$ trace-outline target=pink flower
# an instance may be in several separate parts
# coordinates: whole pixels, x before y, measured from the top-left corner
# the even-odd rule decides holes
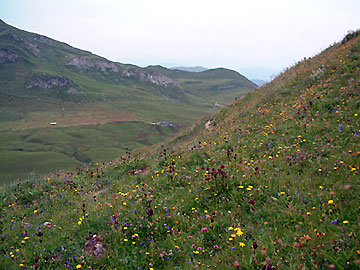
[[[205,227],[201,229],[201,232],[204,232],[209,230]]]

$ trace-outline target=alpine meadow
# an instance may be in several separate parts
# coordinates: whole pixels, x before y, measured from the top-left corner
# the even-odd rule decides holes
[[[0,22],[0,175],[3,185],[0,189],[0,269],[301,269],[360,269],[360,181],[359,172],[360,150],[360,31],[352,32],[314,57],[306,58],[289,67],[271,81],[259,87],[237,72],[223,68],[193,72],[156,66],[140,67],[108,61],[104,58],[43,36],[20,30]]]

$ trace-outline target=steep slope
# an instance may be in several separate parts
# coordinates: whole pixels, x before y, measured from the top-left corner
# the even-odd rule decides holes
[[[160,70],[142,68],[135,66],[112,62],[104,58],[41,35],[27,32],[8,25],[0,20],[0,138],[10,143],[0,145],[0,184],[9,181],[32,171],[43,172],[62,167],[66,168],[73,167],[85,162],[110,160],[124,153],[127,145],[131,149],[158,142],[186,127],[202,116],[209,115],[216,111],[220,105],[229,102],[232,98],[241,96],[255,87],[249,84],[229,89],[217,89],[214,96],[214,88],[226,84],[230,78],[225,74],[236,72],[215,70],[211,71],[211,75],[200,78],[203,96],[193,94],[198,90],[196,85],[190,87],[166,75],[174,72],[164,68]],[[177,127],[171,130],[166,128],[151,126],[152,122],[172,122]],[[8,166],[12,164],[19,164],[33,159],[33,167],[23,166]],[[231,79],[239,85],[247,79],[238,75]],[[132,128],[124,133],[121,127]],[[50,123],[57,124],[50,128]]]
[[[20,182],[16,186],[2,190],[1,247],[3,254],[0,258],[0,264],[8,269],[16,269],[19,265],[28,268],[67,268],[148,269],[215,269],[359,269],[360,243],[358,233],[360,183],[358,174],[360,157],[359,130],[360,32],[356,32],[312,59],[300,62],[263,87],[228,106],[208,121],[198,125],[185,134],[145,155],[138,155],[127,152],[120,160],[106,164],[96,164],[91,168],[49,175],[44,180]]]

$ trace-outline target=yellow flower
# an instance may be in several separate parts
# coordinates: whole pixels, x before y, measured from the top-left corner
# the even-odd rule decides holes
[[[333,204],[335,202],[333,200],[329,200],[328,203],[329,204]]]
[[[245,243],[241,242],[238,244],[242,247],[245,247]]]
[[[82,268],[82,266],[83,265],[79,264],[75,267],[78,269]]]
[[[243,234],[244,233],[240,230],[242,229],[238,230],[236,234],[239,236],[242,236]]]
[[[344,219],[343,224],[348,224],[350,222],[346,220],[345,221]]]

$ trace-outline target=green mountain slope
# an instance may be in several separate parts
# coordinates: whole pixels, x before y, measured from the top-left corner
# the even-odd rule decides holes
[[[196,84],[189,84],[176,78],[168,77],[174,71],[163,68],[159,70],[112,62],[102,57],[72,47],[67,44],[36,34],[27,32],[8,25],[0,20],[0,136],[13,139],[11,144],[0,146],[3,166],[0,166],[0,182],[4,182],[30,172],[29,168],[5,165],[14,162],[19,164],[33,156],[37,161],[33,171],[44,171],[58,168],[55,164],[48,166],[48,161],[37,157],[57,156],[53,159],[65,167],[76,166],[80,163],[109,160],[125,152],[126,145],[141,146],[164,140],[164,134],[171,136],[174,132],[160,131],[146,123],[155,122],[170,122],[177,125],[175,130],[179,131],[201,117],[215,112],[219,107],[253,89],[255,85],[236,72],[224,69],[207,71],[198,75]],[[119,139],[122,133],[108,125],[103,128],[97,128],[101,125],[128,121],[140,123],[132,126],[132,136],[127,140]],[[92,142],[97,141],[96,145],[70,142],[78,141],[76,137],[69,139],[72,127],[82,126],[82,132],[89,132],[87,138]],[[36,142],[29,140],[34,133],[39,134]],[[150,128],[151,132],[145,135],[149,139],[143,139],[143,131]],[[47,135],[41,136],[51,132],[51,141]],[[52,122],[56,122],[56,126],[49,127]],[[140,144],[130,141],[139,139]],[[151,138],[157,134],[157,141]]]
[[[298,63],[261,88],[247,95],[169,143],[164,144],[145,154],[127,153],[116,162],[97,164],[90,168],[58,173],[5,188],[1,192],[1,251],[0,264],[7,269],[22,267],[40,269],[67,268],[118,269],[343,269],[359,269],[359,259],[359,207],[360,185],[359,170],[360,148],[359,138],[360,118],[359,82],[360,78],[360,32],[355,32],[315,57]]]
[[[7,119],[5,114],[15,110],[25,113],[37,110],[49,111],[54,105],[63,106],[68,103],[77,104],[101,103],[128,102],[150,103],[152,99],[158,99],[162,102],[167,99],[171,102],[180,102],[179,106],[184,104],[196,107],[197,105],[185,91],[197,90],[197,86],[189,87],[174,80],[167,74],[176,74],[171,70],[164,68],[150,68],[143,69],[135,66],[112,62],[86,51],[79,50],[68,45],[43,36],[23,31],[10,26],[0,20],[0,45],[1,49],[0,60],[1,67],[0,72],[0,82],[1,106],[6,113],[2,112],[2,119]],[[234,71],[223,69],[204,71],[195,76],[186,71],[183,76],[173,78],[190,78],[208,81],[209,91],[213,89],[227,89],[228,85],[224,84],[229,78],[237,82],[230,88],[239,95],[255,87],[249,80]],[[206,96],[202,96],[203,104],[214,105],[208,101]],[[45,108],[39,108],[38,99]],[[24,108],[23,103],[28,103],[29,107]],[[34,107],[32,103],[36,104],[35,108],[29,108]],[[46,104],[51,102],[51,107]]]
[[[213,102],[219,102],[223,104],[227,103],[227,101],[239,97],[238,92],[243,92],[248,91],[245,89],[254,88],[255,84],[250,81],[245,77],[237,72],[223,68],[212,69],[199,72],[187,72],[189,71],[167,69],[161,66],[150,66],[145,69],[161,73],[172,79],[181,85],[185,92],[190,95],[197,98],[209,100]]]

